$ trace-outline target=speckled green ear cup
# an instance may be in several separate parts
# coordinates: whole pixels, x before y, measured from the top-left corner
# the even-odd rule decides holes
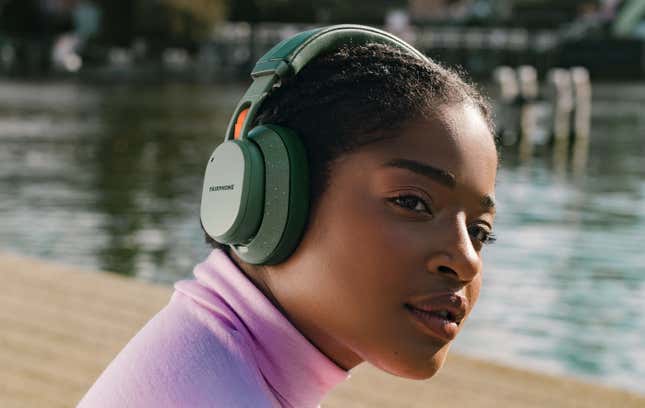
[[[254,236],[259,227],[262,217],[264,194],[264,165],[262,155],[259,149],[253,142],[246,140],[235,140],[222,143],[215,150],[209,159],[205,172],[200,213],[202,224],[207,234],[220,243],[235,244],[246,243]]]
[[[304,231],[309,209],[309,176],[305,150],[301,141],[293,131],[276,125],[267,125],[254,128],[248,133],[248,138],[257,144],[263,156],[265,165],[264,210],[262,221],[255,237],[248,244],[232,246],[243,261],[254,264],[277,264],[287,258],[296,248]]]

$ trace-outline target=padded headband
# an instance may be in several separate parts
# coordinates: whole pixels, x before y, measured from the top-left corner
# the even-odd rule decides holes
[[[277,44],[258,60],[251,74],[254,81],[239,102],[229,123],[227,129],[225,139],[230,141],[235,137],[238,118],[243,111],[248,110],[238,127],[239,138],[244,139],[247,135],[256,113],[262,102],[272,88],[280,85],[282,81],[295,75],[310,61],[320,55],[346,44],[363,44],[373,42],[389,44],[396,46],[402,50],[423,60],[427,59],[424,55],[410,45],[393,35],[381,30],[366,26],[356,25],[338,25],[306,31]]]

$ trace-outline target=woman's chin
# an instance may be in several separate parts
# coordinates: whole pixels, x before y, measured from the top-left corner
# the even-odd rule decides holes
[[[445,346],[434,354],[430,356],[411,358],[408,361],[398,360],[391,362],[383,362],[374,365],[382,370],[399,377],[416,380],[425,380],[434,376],[443,366],[449,349],[449,345]]]

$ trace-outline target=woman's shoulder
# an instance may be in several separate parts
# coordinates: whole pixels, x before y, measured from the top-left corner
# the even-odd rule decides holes
[[[277,405],[272,393],[262,378],[253,360],[252,351],[243,337],[226,317],[200,305],[180,292],[175,292],[169,304],[150,320],[132,339],[102,374],[78,406],[249,406],[260,407]]]

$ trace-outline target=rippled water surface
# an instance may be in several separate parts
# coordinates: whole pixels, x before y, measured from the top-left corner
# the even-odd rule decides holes
[[[239,85],[223,86],[185,85],[95,86],[72,83],[26,83],[0,82],[0,249],[101,270],[107,270],[168,283],[190,275],[192,266],[208,253],[199,227],[198,212],[203,166],[222,133],[231,109],[243,90]],[[506,150],[498,181],[497,244],[486,248],[485,281],[479,304],[455,346],[461,352],[516,365],[583,377],[589,380],[635,390],[645,394],[645,180],[645,84],[614,85],[604,84],[595,86],[591,144],[585,165],[562,165],[543,152],[528,163],[519,163],[511,148]]]

